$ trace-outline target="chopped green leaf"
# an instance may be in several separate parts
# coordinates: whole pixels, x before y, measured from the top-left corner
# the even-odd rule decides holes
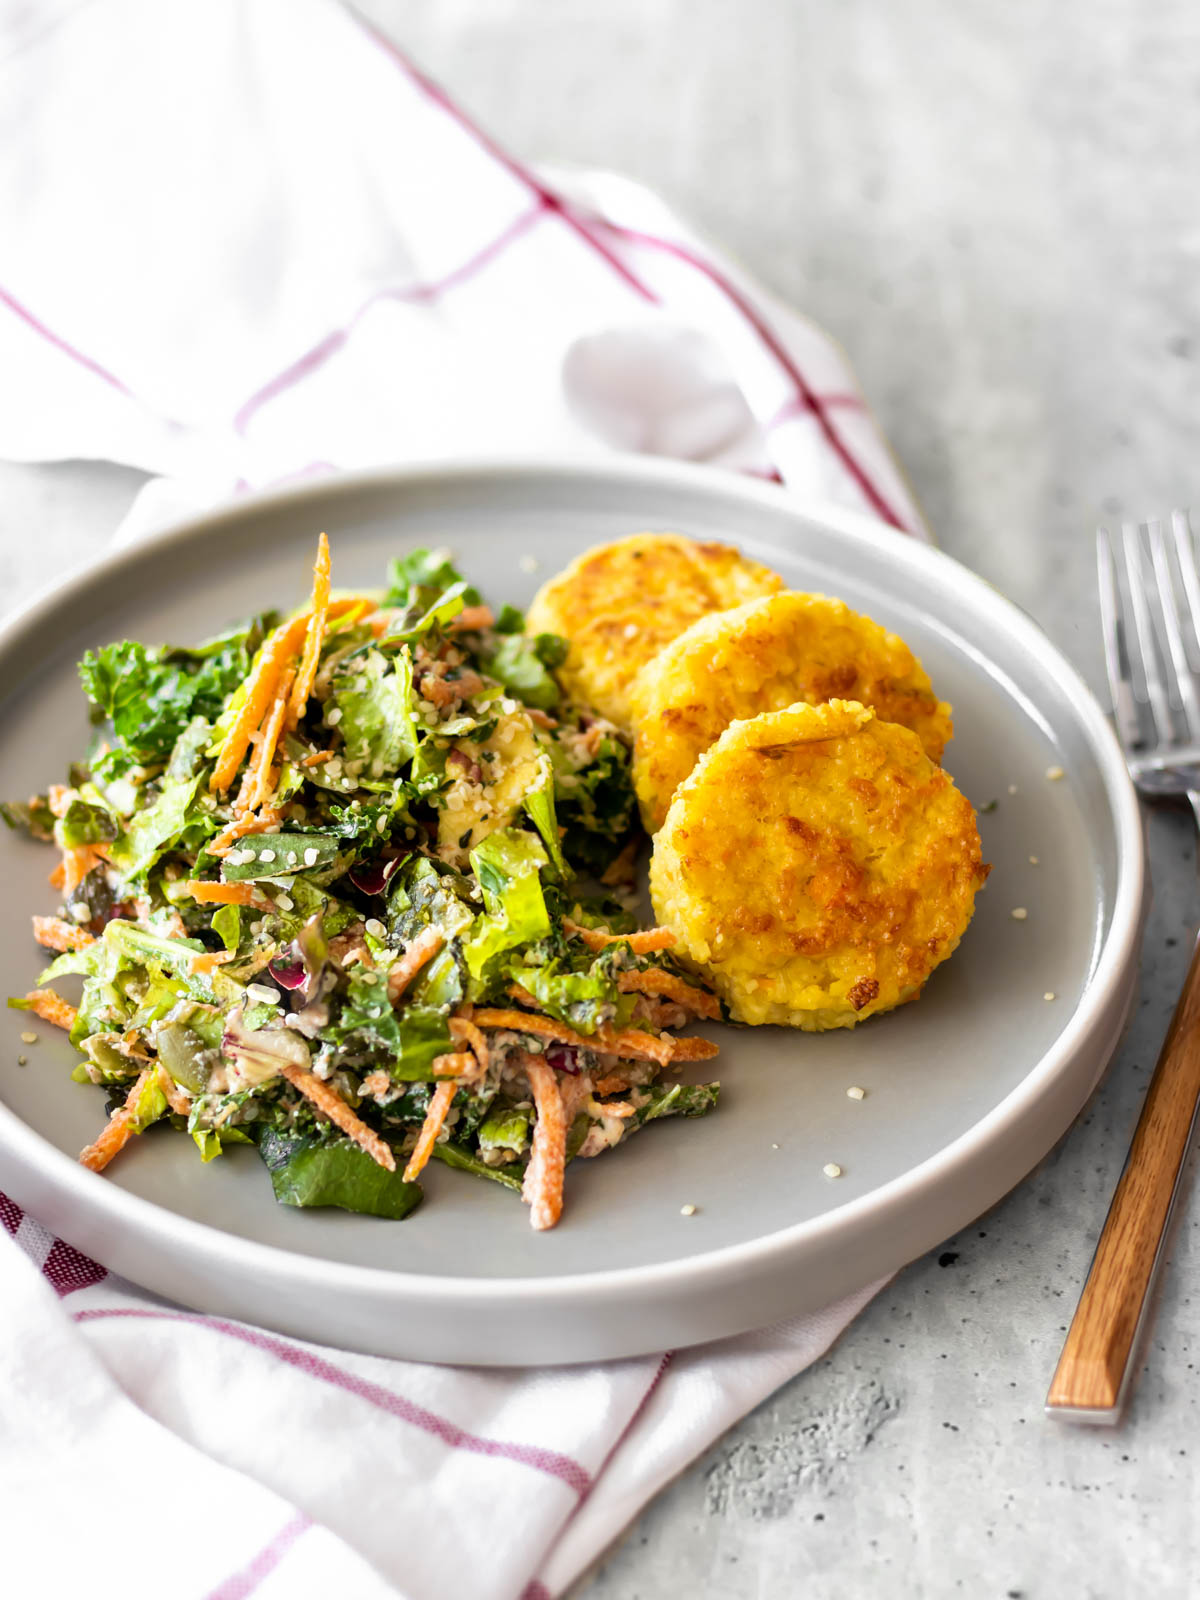
[[[348,1140],[321,1141],[311,1137],[296,1137],[265,1127],[258,1139],[259,1152],[270,1173],[276,1201],[295,1207],[335,1207],[355,1213],[399,1220],[412,1213],[423,1196],[419,1185],[405,1182],[399,1171],[389,1172],[357,1145]]]
[[[548,934],[551,926],[540,879],[540,871],[549,861],[537,835],[506,828],[489,835],[471,851],[470,859],[480,886],[487,915],[479,918],[471,938],[464,944],[464,954],[470,975],[478,981],[496,956],[523,943],[534,942]]]
[[[342,847],[342,840],[333,833],[260,833],[240,839],[224,858],[223,877],[230,882],[280,878],[303,872],[319,873],[334,864]]]
[[[417,734],[412,702],[412,660],[406,648],[390,658],[376,648],[354,658],[334,680],[333,701],[341,715],[338,726],[345,745],[344,760],[368,763],[367,776],[389,775],[416,753]]]
[[[235,954],[239,948],[241,937],[242,908],[236,905],[221,905],[213,914],[211,924],[212,931],[220,938],[227,953]]]
[[[35,796],[30,802],[0,802],[0,817],[10,829],[24,832],[39,840],[48,841],[53,840],[55,819],[45,796]]]
[[[200,779],[197,777],[185,782],[166,781],[157,800],[145,810],[137,813],[125,831],[119,835],[111,847],[110,858],[114,866],[128,879],[140,878],[155,863],[164,850],[170,847],[184,829],[196,798]]]
[[[434,1145],[432,1155],[438,1160],[451,1167],[494,1182],[520,1193],[523,1187],[524,1167],[517,1163],[498,1166],[490,1166],[464,1147],[445,1140]]]
[[[483,655],[485,670],[503,684],[507,690],[527,705],[548,711],[558,706],[562,693],[550,671],[565,659],[567,642],[552,634],[541,634],[533,637],[520,633],[503,633],[497,640],[491,652]]]
[[[55,837],[62,846],[69,848],[113,841],[119,832],[119,821],[109,809],[101,804],[90,803],[80,797],[72,800],[65,813],[55,824]]]

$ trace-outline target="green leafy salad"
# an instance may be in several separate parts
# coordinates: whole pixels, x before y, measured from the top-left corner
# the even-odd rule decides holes
[[[79,669],[98,732],[88,760],[28,803],[0,807],[7,823],[57,847],[57,911],[33,920],[37,942],[57,954],[30,995],[9,1002],[67,1030],[81,1057],[74,1078],[107,1090],[109,1120],[79,1159],[97,1172],[146,1129],[166,1124],[189,1136],[206,1163],[240,1143],[256,1146],[280,1202],[404,1218],[421,1200],[420,1175],[431,1159],[522,1193],[537,1229],[559,1220],[566,1164],[607,1151],[653,1120],[712,1110],[719,1086],[682,1084],[677,1064],[714,1056],[715,1045],[677,1032],[693,1017],[718,1018],[718,1002],[674,963],[666,930],[636,928],[630,891],[638,836],[627,745],[612,724],[564,700],[555,676],[567,641],[526,632],[519,611],[493,612],[440,551],[418,550],[392,561],[385,593],[332,592],[328,544],[322,534],[310,602],[287,618],[268,612],[193,648],[114,643],[86,656]],[[54,985],[83,979],[77,1006]]]

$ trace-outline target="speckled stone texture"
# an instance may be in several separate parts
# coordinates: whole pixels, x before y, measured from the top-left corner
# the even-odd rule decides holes
[[[766,282],[842,340],[944,546],[1024,605],[1098,687],[1091,534],[1097,518],[1184,504],[1200,485],[1200,201],[1200,11],[1184,0],[1066,0],[993,6],[913,0],[553,0],[359,0],[360,6],[523,157],[610,166],[654,185]],[[1156,900],[1147,928],[1140,996],[1127,1039],[1095,1101],[1051,1157],[989,1216],[898,1276],[824,1360],[744,1421],[649,1509],[578,1592],[589,1600],[849,1600],[962,1595],[1014,1600],[1102,1600],[1195,1594],[1200,1581],[1198,1197],[1185,1204],[1134,1410],[1121,1431],[1078,1431],[1043,1421],[1041,1403],[1185,968],[1200,904],[1190,823],[1167,811],[1149,829]],[[138,475],[100,467],[0,468],[0,593],[12,604],[95,548],[131,499]]]

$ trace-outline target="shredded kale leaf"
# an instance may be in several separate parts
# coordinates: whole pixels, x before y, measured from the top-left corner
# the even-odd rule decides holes
[[[80,677],[96,722],[110,721],[115,737],[113,747],[102,763],[107,777],[116,777],[134,767],[166,761],[187,725],[197,716],[215,722],[230,695],[246,677],[253,657],[275,617],[270,613],[255,618],[247,625],[223,634],[194,649],[166,647],[148,648],[140,642],[125,640],[86,654],[79,666]]]
[[[479,605],[481,597],[478,590],[467,584],[444,550],[420,548],[392,560],[388,569],[388,589],[383,601],[384,607],[405,608],[418,612],[430,609],[447,590],[460,585],[463,604],[469,606]]]

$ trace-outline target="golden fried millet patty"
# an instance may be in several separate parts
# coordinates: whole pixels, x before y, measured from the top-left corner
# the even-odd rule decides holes
[[[566,636],[571,649],[558,674],[569,695],[609,719],[626,732],[632,732],[628,692],[631,681],[646,662],[700,617],[782,589],[782,580],[768,569],[744,558],[734,547],[716,542],[699,542],[674,533],[642,533],[586,551],[541,588],[528,610],[526,624],[529,633],[550,632]]]
[[[677,935],[676,953],[697,968],[718,992],[735,1019],[751,1024],[774,1023],[816,1030],[847,1026],[916,997],[931,971],[955,949],[972,915],[975,894],[986,876],[973,809],[909,729],[879,720],[859,703],[836,700],[817,706],[802,704],[731,725],[678,789],[654,844],[649,881],[656,917]]]
[[[646,664],[632,685],[630,695],[636,739],[633,775],[644,822],[651,833],[661,825],[675,790],[730,723],[803,702],[817,704],[836,698],[858,701],[874,709],[880,719],[913,729],[931,759],[937,762],[953,732],[949,705],[938,700],[920,663],[901,639],[838,600],[819,595],[786,591],[758,599],[731,610],[702,617]]]

